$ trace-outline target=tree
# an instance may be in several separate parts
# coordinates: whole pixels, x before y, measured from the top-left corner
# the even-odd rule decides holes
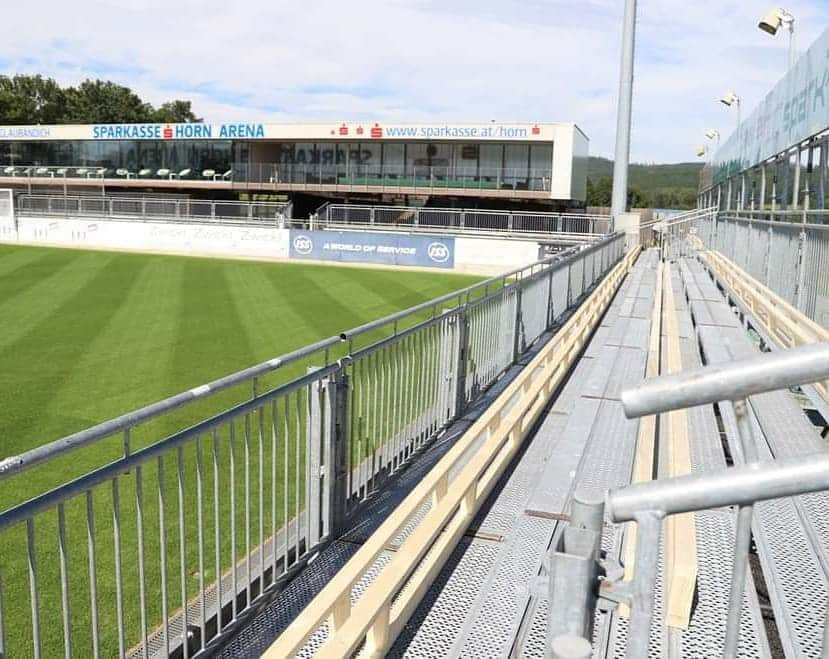
[[[142,123],[146,122],[167,123],[199,122],[204,121],[195,115],[190,101],[178,99],[163,103],[157,108],[144,101],[130,88],[109,81],[97,80],[86,80],[75,87],[62,88],[54,79],[36,75],[16,75],[12,77],[0,75],[0,125],[84,123]]]
[[[66,100],[64,91],[55,80],[37,75],[16,75],[12,77],[0,76],[0,124],[54,124],[62,121]]]
[[[109,81],[95,80],[86,80],[76,87],[66,89],[67,100],[65,121],[69,123],[140,123],[153,121],[153,109],[151,105],[142,101],[138,95],[128,88]]]
[[[199,123],[204,120],[196,116],[192,110],[192,105],[190,101],[176,99],[172,101],[164,103],[153,112],[153,121],[160,123]]]
[[[589,178],[587,182],[587,195],[586,206],[609,207],[612,203],[612,177],[601,177],[594,182]],[[650,206],[650,198],[642,189],[634,185],[628,186],[628,208],[643,208]]]

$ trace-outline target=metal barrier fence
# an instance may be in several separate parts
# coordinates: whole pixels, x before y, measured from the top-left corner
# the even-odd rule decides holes
[[[811,319],[824,324],[829,316],[829,226],[821,225],[751,219],[721,212],[717,217],[699,223],[697,230],[700,240],[709,248],[720,252],[749,274],[772,290]]]
[[[290,203],[200,200],[181,198],[160,197],[84,196],[47,195],[43,194],[16,194],[17,213],[23,216],[28,215],[70,217],[99,217],[145,221],[161,219],[174,222],[213,222],[249,224],[280,224],[291,217],[292,207]]]
[[[626,486],[609,492],[602,503],[575,498],[569,527],[552,549],[548,641],[554,657],[572,659],[589,657],[592,623],[596,607],[613,608],[622,602],[631,609],[627,657],[647,658],[653,616],[663,521],[667,516],[736,505],[737,523],[734,544],[734,558],[723,657],[736,657],[740,626],[740,617],[749,559],[753,505],[759,501],[829,490],[829,451],[760,463],[757,444],[745,399],[751,395],[829,379],[829,343],[818,343],[723,366],[711,366],[653,379],[621,395],[626,417],[636,418],[704,405],[732,402],[738,425],[742,465],[714,473],[696,474]],[[632,582],[623,582],[618,566],[600,565],[600,550],[605,510],[613,523],[637,522],[636,557]],[[829,653],[829,605],[824,622],[823,657]],[[607,577],[600,582],[600,573],[607,571]]]
[[[619,233],[555,259],[545,260],[319,342],[0,462],[0,477],[6,497],[15,492],[18,499],[0,515],[0,655],[148,656],[180,651],[183,657],[198,655],[218,639],[265,594],[296,572],[339,532],[355,509],[425,444],[435,438],[601,278],[622,256],[625,240]],[[232,405],[215,415],[216,403],[236,397]]]
[[[512,233],[565,233],[603,235],[608,232],[610,217],[604,216],[569,213],[516,212],[469,209],[457,209],[414,207],[368,206],[341,204],[330,204],[324,208],[324,216],[319,220],[333,224],[352,224],[389,226],[407,228],[432,228],[463,229]]]

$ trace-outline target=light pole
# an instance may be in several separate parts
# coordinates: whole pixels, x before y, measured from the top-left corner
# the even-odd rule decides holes
[[[729,107],[736,104],[737,114],[737,128],[739,128],[741,121],[741,101],[739,96],[732,91],[727,93],[722,97],[721,96],[720,102]]]
[[[613,180],[611,215],[611,231],[615,229],[616,218],[627,210],[628,167],[630,150],[630,140],[634,67],[636,0],[626,0],[623,23],[622,55],[621,59],[616,139]]]
[[[796,59],[796,43],[794,27],[794,16],[786,10],[778,7],[770,10],[766,15],[758,24],[758,28],[774,37],[781,27],[786,27],[789,33],[789,70],[794,67]]]

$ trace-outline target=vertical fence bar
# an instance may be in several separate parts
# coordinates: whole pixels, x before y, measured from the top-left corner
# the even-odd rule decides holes
[[[231,620],[235,621],[237,617],[237,602],[239,594],[237,580],[237,564],[236,543],[237,537],[236,514],[236,463],[235,456],[236,452],[235,439],[235,421],[231,420],[229,423],[229,435],[230,501],[230,526],[231,568],[232,604],[231,611],[232,615]]]
[[[184,659],[189,659],[190,652],[188,638],[188,615],[186,545],[186,532],[184,510],[185,501],[184,490],[184,468],[183,447],[179,446],[177,450],[177,479],[179,544],[181,611],[182,639],[181,638]]]
[[[198,534],[198,573],[200,601],[200,628],[199,649],[203,649],[205,645],[206,627],[206,612],[205,581],[204,577],[205,563],[204,522],[204,474],[203,459],[202,436],[197,436],[196,441],[196,467],[197,516]],[[217,573],[216,578],[220,579],[221,575]]]
[[[0,569],[0,656],[7,656],[5,629],[4,608],[3,589],[3,583],[2,572]]]
[[[69,593],[68,572],[68,557],[66,537],[65,514],[65,508],[63,502],[57,505],[58,519],[59,556],[60,560],[61,588],[61,599],[62,617],[64,633],[64,650],[66,659],[71,659],[72,655],[71,630],[71,619]],[[0,644],[0,656],[3,656],[2,644]]]
[[[169,625],[167,579],[167,549],[164,478],[163,457],[159,456],[157,460],[157,489],[159,524],[159,551],[161,587],[162,620],[163,642],[164,652],[168,654],[170,650],[169,639]]]
[[[125,657],[126,647],[124,617],[123,586],[121,547],[120,501],[118,481],[116,477],[112,482],[112,508],[113,538],[115,569],[116,589],[116,609],[119,650],[119,657]]]
[[[277,495],[277,478],[278,474],[277,463],[278,440],[277,431],[277,416],[278,412],[277,399],[272,399],[271,404],[271,450],[272,454],[271,467],[271,533],[272,569],[272,582],[275,583],[277,578],[277,541],[278,529],[277,508],[278,504]]]
[[[136,483],[135,488],[136,520],[138,555],[138,568],[141,634],[142,644],[142,653],[143,659],[148,659],[149,653],[147,631],[147,611],[146,590],[144,544],[144,516],[143,493],[143,477],[142,468],[139,464],[135,470]]]
[[[258,460],[259,464],[258,483],[258,522],[259,540],[258,544],[259,552],[259,595],[263,595],[265,588],[265,548],[264,525],[265,510],[264,505],[264,468],[265,464],[264,447],[264,407],[259,407],[256,411],[258,419]]]
[[[92,490],[87,490],[86,495],[87,529],[88,554],[89,566],[90,592],[90,607],[92,631],[93,649],[93,656],[97,657],[100,656],[99,622],[97,600],[97,557],[95,533],[94,504]]]
[[[220,466],[218,429],[214,429],[212,433],[213,465],[213,496],[215,569],[216,585],[216,600],[217,614],[216,626],[217,634],[221,634],[223,627],[223,617],[222,613],[223,605],[222,597],[223,593],[222,585],[221,538],[220,476],[221,472]]]
[[[251,492],[250,455],[250,438],[251,434],[250,413],[244,415],[244,481],[245,503],[245,585],[246,598],[245,607],[250,606],[252,599],[252,588],[251,583],[252,579],[251,568]]]
[[[40,621],[39,610],[39,590],[37,580],[37,563],[35,543],[35,534],[34,521],[31,517],[26,520],[27,534],[27,549],[31,612],[32,616],[31,627],[32,625],[33,655],[35,659],[40,659],[41,653]]]

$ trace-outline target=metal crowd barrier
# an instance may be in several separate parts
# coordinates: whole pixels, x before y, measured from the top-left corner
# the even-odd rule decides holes
[[[757,446],[745,399],[751,395],[829,379],[829,343],[818,343],[721,366],[710,366],[652,379],[622,394],[623,409],[630,419],[708,404],[732,402],[737,420],[744,465],[713,473],[696,474],[630,485],[608,492],[604,501],[589,501],[576,496],[569,525],[551,552],[548,640],[550,654],[558,659],[583,659],[591,655],[592,622],[596,608],[611,609],[621,603],[631,607],[627,652],[633,658],[647,657],[652,623],[662,525],[666,516],[728,506],[737,506],[737,523],[734,559],[723,657],[736,657],[741,609],[746,578],[754,503],[761,501],[829,490],[829,451],[768,462],[759,463]],[[638,527],[633,581],[624,582],[620,568],[599,559],[604,516],[614,523],[636,522]],[[829,651],[829,609],[827,605],[823,645],[824,657]]]
[[[618,234],[436,299],[262,363],[0,462],[0,479],[6,499],[15,492],[20,500],[0,514],[0,656],[34,655],[141,656],[179,652],[186,658],[211,649],[244,614],[314,557],[337,534],[360,504],[438,435],[598,282],[622,258],[624,238]]]
[[[610,217],[606,216],[572,213],[557,213],[494,211],[475,209],[460,209],[329,204],[324,209],[324,214],[319,218],[321,222],[340,225],[347,224],[417,228],[492,231],[521,234],[526,233],[534,234],[563,233],[601,235],[608,233]]]
[[[278,224],[291,217],[292,207],[291,203],[201,200],[185,198],[142,196],[129,197],[119,196],[20,194],[16,197],[16,211],[20,215],[67,217],[99,217],[116,220],[143,221],[161,220],[176,222],[210,222],[256,224]]]
[[[829,316],[829,226],[787,221],[770,221],[724,212],[700,228],[700,238],[709,249],[717,250],[750,275],[776,293],[786,301],[814,321]]]

